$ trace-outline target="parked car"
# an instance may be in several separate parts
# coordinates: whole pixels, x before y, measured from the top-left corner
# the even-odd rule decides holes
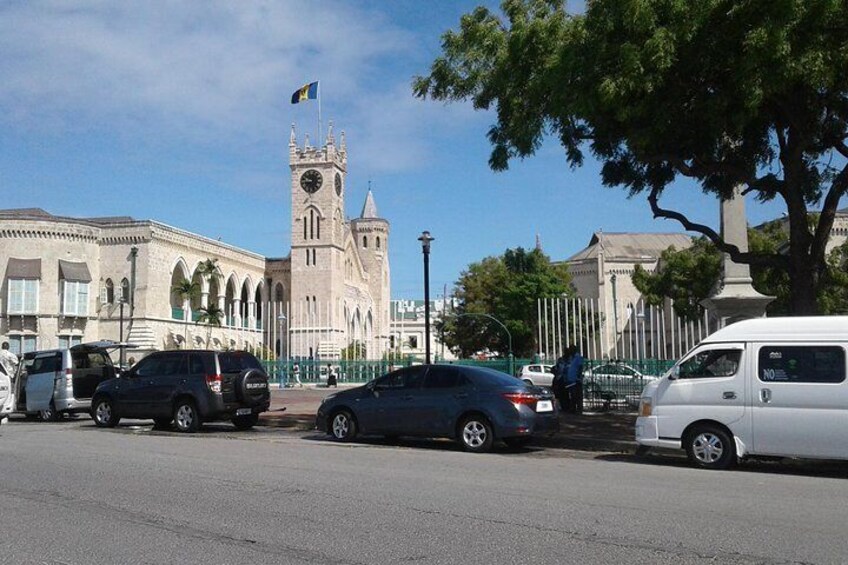
[[[553,366],[545,364],[522,365],[519,370],[518,377],[526,383],[530,385],[538,386],[551,387],[553,379]]]
[[[359,435],[446,437],[457,440],[466,451],[483,452],[490,450],[496,438],[511,446],[526,444],[533,435],[556,431],[559,425],[553,396],[546,390],[530,386],[505,373],[478,367],[447,365],[418,365],[404,368],[388,373],[362,386],[327,396],[319,407],[316,417],[316,427],[339,441],[350,441]]]
[[[91,398],[98,385],[102,382],[115,377],[116,371],[109,354],[109,348],[114,347],[116,343],[107,341],[101,341],[76,345],[68,349],[41,350],[25,353],[18,368],[14,384],[15,412],[32,416],[39,415],[44,421],[55,421],[61,418],[63,414],[78,413],[87,413],[91,407]]]
[[[611,362],[602,364],[585,370],[583,374],[584,402],[591,406],[603,405],[607,407],[611,404],[626,404],[636,408],[642,391],[647,384],[659,378],[651,375],[645,375],[627,364]]]
[[[12,411],[14,402],[14,397],[13,393],[11,376],[6,371],[3,365],[0,363],[0,425],[9,419],[8,418]]]
[[[115,427],[121,418],[153,419],[157,426],[166,427],[173,421],[178,431],[191,433],[198,430],[203,422],[229,420],[239,429],[249,429],[257,423],[259,415],[270,408],[270,394],[267,375],[260,362],[251,354],[243,351],[221,352],[205,350],[179,350],[152,353],[137,363],[127,373],[98,385],[91,406],[91,416],[98,427]]]

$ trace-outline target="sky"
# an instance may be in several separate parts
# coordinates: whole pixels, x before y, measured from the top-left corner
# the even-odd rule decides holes
[[[74,2],[10,0],[0,6],[0,208],[42,208],[55,215],[82,217],[125,215],[159,221],[271,257],[287,256],[290,249],[290,174],[287,149],[292,122],[301,142],[307,132],[314,144],[318,131],[316,101],[291,105],[291,93],[307,82],[320,80],[322,120],[346,132],[348,153],[347,215],[359,217],[370,181],[379,213],[391,223],[390,250],[393,298],[417,299],[423,296],[421,232],[428,229],[434,238],[431,254],[431,296],[441,296],[471,263],[519,246],[531,249],[539,236],[544,251],[554,260],[563,260],[586,246],[594,232],[680,232],[672,220],[653,220],[644,197],[628,198],[625,190],[601,186],[598,163],[589,159],[581,169],[571,170],[558,143],[546,142],[534,157],[512,163],[508,172],[494,173],[487,166],[490,149],[485,134],[496,118],[491,112],[474,111],[469,103],[446,104],[412,97],[411,83],[440,53],[441,36],[479,3],[496,8],[498,2],[434,0],[241,2],[172,0],[151,2],[80,0]],[[669,186],[660,204],[687,213],[691,219],[718,228],[719,202],[688,183]],[[780,216],[784,209],[779,203],[761,204],[748,200],[749,223],[755,224]]]

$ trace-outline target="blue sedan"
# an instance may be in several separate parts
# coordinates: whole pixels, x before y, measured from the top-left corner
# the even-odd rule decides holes
[[[382,376],[362,386],[326,396],[317,412],[316,427],[338,441],[351,441],[359,434],[388,436],[448,437],[457,440],[466,451],[483,452],[490,450],[496,438],[513,447],[525,445],[533,435],[556,432],[559,425],[555,403],[550,391],[528,385],[514,377],[491,369],[452,365],[419,365],[400,369]]]

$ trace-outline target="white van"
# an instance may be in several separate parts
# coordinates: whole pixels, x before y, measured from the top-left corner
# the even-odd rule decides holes
[[[725,469],[741,458],[752,455],[807,458],[848,459],[848,388],[846,363],[848,344],[848,316],[763,318],[738,322],[715,332],[688,353],[662,378],[647,385],[642,394],[636,428],[636,439],[640,446],[685,449],[691,462],[700,468]]]

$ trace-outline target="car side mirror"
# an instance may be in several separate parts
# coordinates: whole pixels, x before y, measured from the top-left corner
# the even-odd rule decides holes
[[[669,376],[669,380],[675,380],[679,378],[680,374],[680,369],[679,365],[675,365],[672,369],[672,370]]]

